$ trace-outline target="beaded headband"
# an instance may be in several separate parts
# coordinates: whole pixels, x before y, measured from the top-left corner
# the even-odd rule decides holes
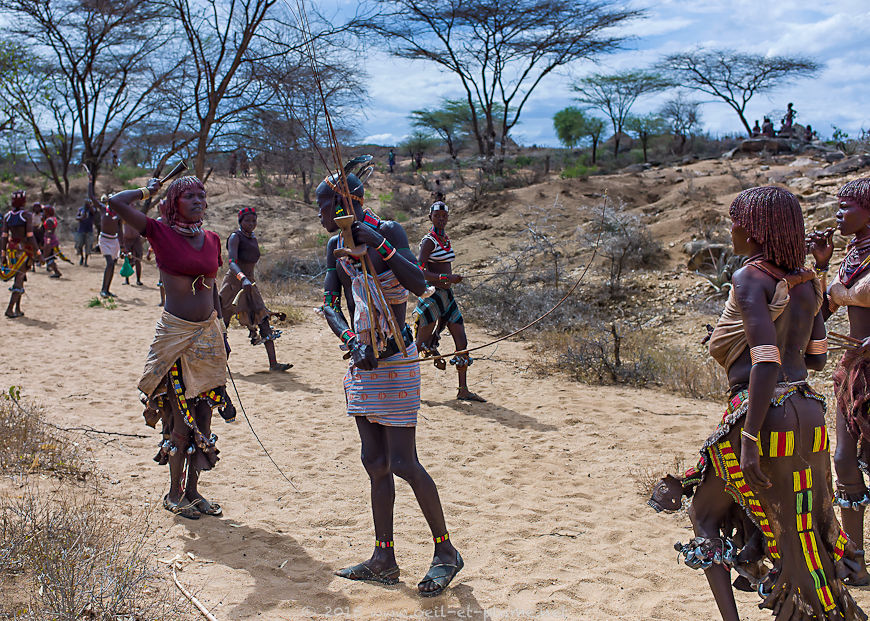
[[[437,201],[431,205],[429,211],[431,215],[435,211],[442,211],[447,212],[449,211],[447,205],[442,201]]]

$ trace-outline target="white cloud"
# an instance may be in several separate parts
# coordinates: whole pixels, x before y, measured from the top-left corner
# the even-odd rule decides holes
[[[360,141],[363,144],[385,145],[383,146],[393,145],[401,142],[402,138],[396,138],[394,134],[390,133],[382,133],[380,134],[375,134],[367,136]]]

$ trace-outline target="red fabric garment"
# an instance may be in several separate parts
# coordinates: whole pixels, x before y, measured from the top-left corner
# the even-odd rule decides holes
[[[174,231],[168,225],[148,217],[146,225],[145,235],[153,249],[158,267],[169,274],[193,277],[203,276],[207,278],[215,278],[218,268],[222,265],[220,240],[217,234],[211,231],[204,231],[205,239],[201,250],[196,250],[192,247],[187,238]]]

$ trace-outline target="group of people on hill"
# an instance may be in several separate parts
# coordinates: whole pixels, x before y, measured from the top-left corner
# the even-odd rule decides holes
[[[806,234],[799,200],[784,188],[769,186],[742,191],[730,206],[733,251],[748,258],[734,276],[725,309],[709,337],[709,353],[726,371],[730,387],[726,410],[714,433],[703,443],[698,464],[680,477],[669,475],[656,484],[650,503],[656,510],[677,510],[683,497],[692,497],[689,513],[696,536],[687,543],[674,545],[688,566],[704,570],[723,620],[739,620],[732,588],[731,570],[738,574],[732,587],[758,593],[762,599],[759,607],[771,609],[777,619],[867,619],[845,587],[870,584],[863,551],[863,515],[870,498],[862,472],[870,475],[870,314],[870,177],[847,182],[838,192],[837,230],[852,241],[829,287],[826,282],[833,251],[834,228]],[[846,351],[833,373],[836,392],[836,489],[832,482],[825,398],[807,383],[808,369],[821,370],[826,364],[828,348],[826,321],[841,305],[848,308],[850,336],[829,333]],[[814,270],[804,267],[807,253],[815,260]],[[840,507],[841,522],[833,510]]]
[[[774,128],[774,124],[769,117],[765,116],[762,124],[756,119],[754,125],[751,129],[751,135],[753,138],[762,137],[772,138],[777,136],[787,138],[796,138],[801,139],[806,142],[811,142],[817,138],[817,134],[808,123],[804,129],[803,133],[799,135],[796,131],[794,122],[798,112],[794,108],[792,103],[788,103],[786,112],[781,120],[781,126],[778,131]]]

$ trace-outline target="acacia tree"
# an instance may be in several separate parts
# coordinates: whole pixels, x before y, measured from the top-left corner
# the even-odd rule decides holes
[[[191,129],[196,136],[193,146],[195,174],[202,179],[205,171],[208,150],[220,136],[224,127],[239,120],[240,115],[266,103],[271,93],[264,83],[251,79],[252,46],[278,0],[238,0],[228,3],[221,0],[165,0],[172,16],[178,19],[184,30],[185,53],[192,64],[191,78],[180,94],[191,102],[196,122]]]
[[[662,90],[671,84],[659,74],[637,70],[630,70],[614,74],[593,74],[581,79],[572,86],[578,94],[577,101],[599,110],[607,116],[611,122],[614,133],[614,158],[618,155],[620,140],[632,106],[641,95]]]
[[[756,93],[770,90],[793,79],[815,76],[823,66],[807,57],[767,56],[758,54],[742,53],[726,49],[698,50],[669,55],[659,63],[659,67],[675,82],[686,88],[700,91],[721,99],[736,112],[747,133],[751,138],[752,130],[745,116],[746,105]]]
[[[18,129],[19,134],[27,134],[23,144],[28,157],[37,172],[51,181],[64,202],[69,196],[69,170],[75,146],[76,111],[68,108],[63,97],[59,95],[65,85],[50,65],[34,57],[20,46],[0,41],[0,54],[5,60],[5,70],[0,81],[0,97],[10,108],[10,112],[23,122],[24,129]],[[32,151],[34,146],[39,157]]]
[[[592,164],[596,164],[598,143],[605,124],[600,118],[587,114],[584,110],[571,106],[558,112],[554,116],[554,128],[560,141],[571,149],[585,138],[590,138],[592,151]]]
[[[429,61],[456,75],[463,88],[479,153],[492,171],[500,173],[503,165],[507,136],[516,124],[530,95],[553,70],[578,59],[591,59],[618,49],[625,38],[614,33],[614,27],[641,15],[640,11],[618,8],[606,0],[508,0],[496,2],[489,0],[373,0],[381,10],[376,17],[361,22],[365,31],[376,34],[385,40],[391,53],[400,58]]]
[[[14,46],[7,45],[5,42],[0,41],[0,86],[12,77],[11,76],[18,62],[18,58],[14,51]],[[13,105],[8,101],[4,99],[0,103],[0,132],[4,132],[13,129],[15,116]]]
[[[151,3],[124,0],[113,2],[102,0],[0,0],[0,10],[6,10],[13,24],[7,29],[30,54],[42,58],[58,80],[55,90],[75,119],[82,148],[82,162],[88,165],[95,180],[101,166],[126,131],[148,116],[160,104],[152,93],[175,68],[175,64],[162,62],[166,55],[157,54],[171,37],[158,6]]]
[[[351,112],[364,101],[365,91],[358,78],[359,72],[353,64],[357,57],[334,52],[328,55],[329,62],[318,62],[316,75],[306,54],[297,52],[275,56],[271,61],[258,64],[258,79],[272,86],[273,95],[268,105],[258,109],[248,125],[250,129],[246,136],[256,139],[257,145],[248,144],[262,156],[272,155],[284,163],[285,171],[294,173],[300,181],[305,202],[310,204],[315,181],[315,171],[320,168],[332,169],[334,165],[326,147],[330,142],[325,120],[324,104],[328,107],[335,131],[340,143],[351,139],[355,129],[351,122],[357,117]],[[327,58],[327,53],[319,53],[318,58]]]
[[[670,128],[678,142],[677,151],[682,154],[688,136],[692,135],[696,127],[700,125],[701,119],[700,109],[701,102],[686,99],[681,91],[676,96],[667,101],[658,113],[669,123]]]
[[[411,111],[411,118],[412,126],[425,130],[431,130],[435,132],[444,140],[454,164],[457,165],[458,150],[461,146],[468,130],[472,123],[472,119],[466,102],[461,100],[445,99],[440,107]]]

